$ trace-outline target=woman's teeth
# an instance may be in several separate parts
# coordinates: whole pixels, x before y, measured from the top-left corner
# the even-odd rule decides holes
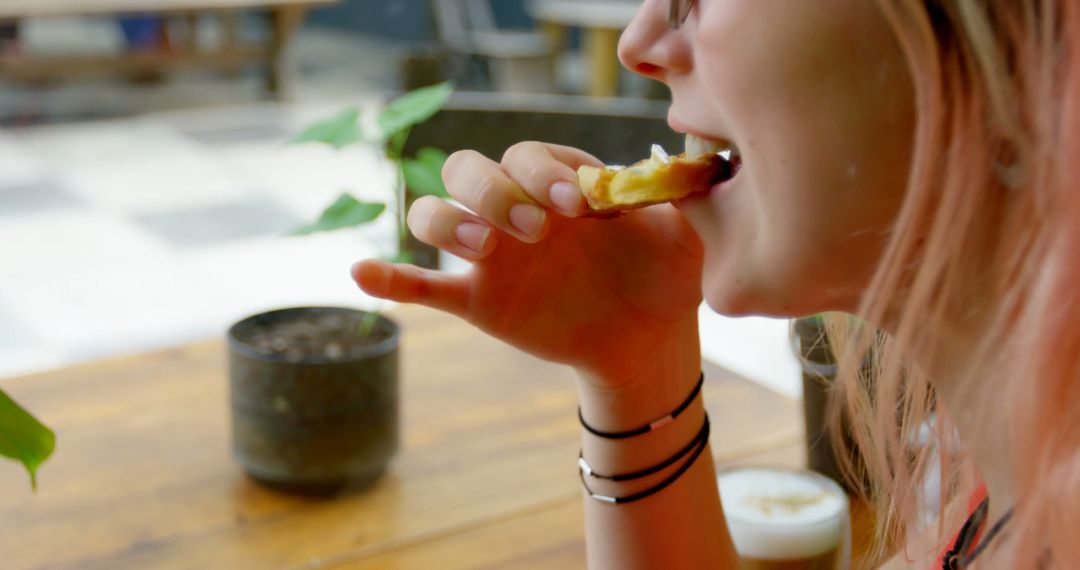
[[[694,158],[711,154],[719,154],[726,160],[732,160],[733,157],[739,156],[739,152],[736,146],[732,142],[705,139],[692,134],[685,134],[685,151],[688,158]]]

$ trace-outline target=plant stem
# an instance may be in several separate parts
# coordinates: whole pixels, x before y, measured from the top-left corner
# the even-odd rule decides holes
[[[379,317],[379,313],[377,310],[373,310],[366,313],[358,324],[356,332],[359,337],[364,338],[369,337]]]
[[[398,253],[402,251],[406,241],[407,230],[406,219],[406,191],[402,166],[403,150],[412,127],[401,130],[393,134],[387,142],[387,157],[393,164],[395,172],[394,189],[396,207],[398,247]]]

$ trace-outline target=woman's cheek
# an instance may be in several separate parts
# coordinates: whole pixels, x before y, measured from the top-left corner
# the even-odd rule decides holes
[[[833,276],[815,273],[812,269],[832,263],[827,245],[831,240],[827,234],[834,221],[827,220],[827,212],[815,210],[799,196],[786,194],[780,191],[813,192],[810,188],[798,188],[776,180],[770,188],[756,188],[749,184],[738,189],[741,200],[724,202],[723,215],[698,230],[705,244],[705,259],[703,289],[706,301],[713,310],[731,316],[757,314],[777,316],[792,316],[803,311],[816,311],[821,301],[819,289],[828,285],[825,281]]]

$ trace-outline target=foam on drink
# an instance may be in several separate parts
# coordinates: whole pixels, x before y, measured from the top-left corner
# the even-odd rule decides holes
[[[723,507],[735,548],[741,557],[768,560],[808,559],[841,547],[847,532],[847,499],[842,489],[832,481],[822,476],[807,472],[748,468],[721,473],[718,478]]]

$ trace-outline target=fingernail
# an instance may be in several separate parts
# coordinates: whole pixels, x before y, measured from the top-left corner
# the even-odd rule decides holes
[[[458,225],[455,230],[455,234],[458,241],[464,247],[477,253],[481,252],[492,228],[479,224],[467,222]]]
[[[582,194],[578,187],[570,182],[561,181],[553,184],[550,190],[550,196],[554,205],[564,212],[571,215],[577,215],[580,210],[580,206],[582,198]]]
[[[509,211],[510,222],[516,229],[529,238],[535,238],[540,232],[543,226],[546,215],[544,211],[538,207],[530,204],[515,204]]]

